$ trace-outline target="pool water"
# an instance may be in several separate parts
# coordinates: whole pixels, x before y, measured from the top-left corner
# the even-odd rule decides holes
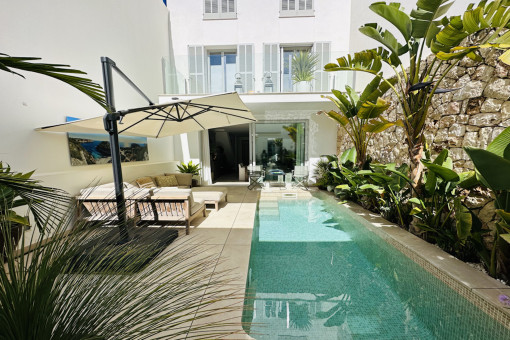
[[[275,201],[260,201],[253,236],[247,287],[246,309],[243,316],[245,331],[256,339],[300,340],[314,339],[510,339],[510,331],[478,309],[472,304],[383,240],[364,227],[362,221],[330,197],[320,193],[310,200],[283,199]]]

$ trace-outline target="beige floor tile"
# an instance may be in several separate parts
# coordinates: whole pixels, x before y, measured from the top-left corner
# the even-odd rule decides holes
[[[195,228],[190,234],[191,237],[188,242],[192,243],[196,243],[212,245],[221,245],[225,244],[230,232],[231,228]]]
[[[223,270],[229,270],[237,277],[230,282],[234,283],[239,284],[244,284],[246,281],[246,277],[248,272],[248,268],[250,255],[250,245],[225,245],[221,254],[221,256],[216,267],[215,272]]]
[[[226,241],[227,246],[228,245],[251,245],[252,235],[252,229],[236,228],[232,228],[232,229]]]

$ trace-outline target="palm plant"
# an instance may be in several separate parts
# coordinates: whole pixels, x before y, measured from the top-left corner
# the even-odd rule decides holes
[[[294,54],[292,60],[292,79],[294,83],[302,82],[311,82],[314,78],[314,72],[319,60],[318,54],[307,51],[300,51]]]
[[[450,0],[418,0],[415,8],[408,14],[402,11],[398,3],[375,2],[369,8],[390,23],[402,36],[404,43],[400,43],[391,31],[384,29],[375,23],[364,24],[359,31],[382,45],[381,47],[356,53],[337,59],[337,63],[330,63],[324,66],[325,71],[357,71],[368,72],[383,80],[394,93],[402,110],[402,116],[410,160],[412,184],[417,187],[423,172],[423,165],[420,161],[423,157],[425,141],[423,133],[432,99],[435,94],[451,91],[438,88],[443,79],[462,57],[466,56],[476,61],[481,60],[479,49],[486,48],[508,48],[510,41],[510,32],[501,35],[503,30],[509,27],[510,13],[509,0],[481,1],[477,6],[469,5],[462,16],[445,17],[445,14],[454,2]],[[394,71],[395,84],[384,78],[381,71],[383,62]],[[431,62],[421,61],[425,48],[430,48],[434,55]],[[469,42],[466,38],[477,34],[478,43],[474,45],[464,45],[463,42]],[[510,55],[506,52],[499,58],[502,62],[510,64]],[[405,69],[403,59],[407,55],[409,68]]]
[[[73,214],[69,213],[62,217],[50,240],[42,236],[29,240],[22,239],[22,244],[31,244],[29,256],[15,257],[12,243],[8,243],[7,262],[0,269],[0,340],[27,339],[172,339],[220,338],[241,329],[240,324],[228,319],[228,314],[223,314],[240,308],[240,297],[229,283],[229,274],[225,272],[211,274],[218,258],[199,255],[205,250],[203,245],[181,243],[157,257],[144,269],[139,269],[153,249],[149,246],[139,247],[136,242],[110,246],[103,261],[89,262],[81,250],[85,242],[102,238],[104,228],[92,228],[83,224],[78,225],[70,231],[65,231],[74,218]],[[1,223],[3,231],[9,227],[9,222],[4,219]]]
[[[69,65],[55,64],[33,62],[41,58],[29,57],[15,57],[0,53],[0,70],[6,71],[24,78],[22,74],[18,73],[13,69],[24,71],[37,73],[51,77],[61,81],[75,88],[88,96],[105,109],[108,110],[104,93],[101,86],[93,82],[89,79],[75,75],[87,74],[85,72],[70,68]]]
[[[59,189],[43,186],[37,181],[30,178],[34,171],[27,173],[19,173],[13,172],[9,166],[5,166],[0,161],[0,254],[5,255],[6,250],[5,243],[8,240],[17,244],[22,232],[26,227],[30,227],[29,216],[31,215],[40,233],[43,234],[54,229],[54,226],[59,223],[61,217],[66,213],[70,203],[69,197],[67,193]],[[20,208],[26,207],[27,211],[22,215],[19,214]]]
[[[177,165],[178,170],[182,173],[190,173],[194,175],[199,175],[199,172],[201,169],[199,164],[194,165],[192,161],[189,161],[188,164],[181,162],[181,165]]]
[[[367,149],[370,141],[374,134],[381,132],[395,124],[402,125],[402,121],[393,124],[380,115],[391,105],[380,97],[389,89],[389,86],[395,81],[382,82],[381,78],[376,77],[366,86],[363,92],[359,95],[350,87],[346,85],[346,94],[336,90],[331,90],[335,97],[327,96],[321,96],[329,99],[338,107],[339,111],[318,112],[327,114],[330,118],[336,121],[344,130],[351,140],[355,148],[357,155],[357,165],[361,168],[367,159]]]

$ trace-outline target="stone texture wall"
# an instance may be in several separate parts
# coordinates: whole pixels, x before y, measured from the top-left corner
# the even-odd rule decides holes
[[[447,75],[440,86],[442,88],[459,88],[459,90],[435,96],[429,112],[425,135],[433,157],[443,149],[448,148],[454,164],[455,171],[459,172],[473,170],[473,165],[462,147],[469,146],[484,148],[505,128],[510,126],[510,67],[497,60],[502,52],[495,50],[487,50],[482,52],[484,62],[478,63],[466,58],[460,61]],[[392,162],[400,163],[404,162],[409,163],[404,131],[399,127],[393,127],[374,137],[369,145],[368,152],[375,160],[385,163]],[[494,223],[494,209],[488,192],[477,190],[470,193],[467,199],[468,205],[478,210],[480,217],[486,226],[491,227]],[[337,152],[340,153],[353,146],[343,129],[339,128],[337,142]],[[394,95],[389,95],[386,99],[390,100],[392,104],[387,112],[388,119],[393,120],[401,115],[401,108],[396,103]],[[450,65],[445,63],[439,71],[444,71]],[[429,56],[428,63],[433,59]]]

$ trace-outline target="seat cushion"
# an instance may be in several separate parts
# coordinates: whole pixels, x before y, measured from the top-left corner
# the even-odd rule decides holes
[[[195,199],[202,199],[205,201],[211,201],[218,202],[225,198],[226,195],[228,190],[226,187],[221,187],[212,186],[208,187],[196,187],[191,189],[192,192]]]
[[[160,187],[177,187],[179,184],[175,176],[176,175],[169,175],[167,176],[163,175],[161,176],[157,176],[154,178],[157,186]]]
[[[190,173],[165,173],[166,176],[173,175],[177,179],[178,185],[178,186],[183,187],[191,187],[192,183],[192,176],[194,176]]]

